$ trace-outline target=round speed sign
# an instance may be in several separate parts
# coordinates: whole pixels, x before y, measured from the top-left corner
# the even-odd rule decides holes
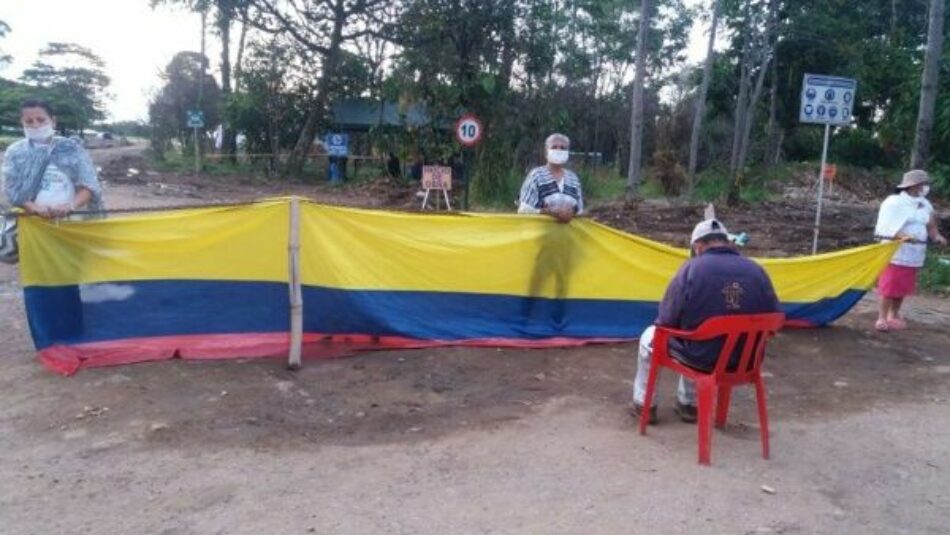
[[[475,115],[469,114],[465,114],[455,123],[455,131],[456,137],[460,144],[469,147],[477,145],[481,140],[483,133],[483,126],[480,120]]]

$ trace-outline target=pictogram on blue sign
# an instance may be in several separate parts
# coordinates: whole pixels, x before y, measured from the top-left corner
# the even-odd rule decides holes
[[[857,82],[852,79],[824,75],[804,74],[800,97],[799,120],[805,123],[837,125],[841,126],[850,124],[852,120],[851,114],[855,106]]]

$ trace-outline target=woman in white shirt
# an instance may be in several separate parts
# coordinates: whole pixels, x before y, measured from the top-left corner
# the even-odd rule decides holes
[[[939,233],[933,207],[926,197],[929,192],[929,175],[923,170],[913,170],[904,174],[895,194],[889,196],[881,205],[875,231],[876,237],[886,240],[899,240],[903,242],[879,278],[878,289],[880,298],[879,315],[874,328],[879,331],[906,329],[906,323],[899,315],[904,298],[914,292],[918,272],[925,262],[928,239],[946,246],[947,240]]]

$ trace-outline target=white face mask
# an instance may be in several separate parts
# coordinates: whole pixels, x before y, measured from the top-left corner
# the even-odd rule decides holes
[[[930,187],[927,183],[922,187],[921,191],[920,196],[925,198],[926,197],[927,197],[930,191]]]
[[[561,149],[547,149],[547,161],[552,164],[561,165],[567,162],[569,158],[569,151]]]
[[[33,128],[24,127],[24,133],[27,138],[34,141],[46,141],[54,135],[54,129],[51,123],[44,126]]]

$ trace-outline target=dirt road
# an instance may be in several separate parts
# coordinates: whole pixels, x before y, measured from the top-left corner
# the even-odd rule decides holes
[[[678,533],[751,534],[943,534],[950,514],[950,306],[945,299],[921,297],[911,301],[909,333],[871,333],[874,303],[870,298],[832,329],[783,332],[774,343],[767,363],[773,435],[773,460],[761,460],[751,392],[738,392],[727,430],[714,434],[712,468],[697,466],[695,427],[677,422],[669,407],[673,378],[666,376],[660,423],[644,438],[635,433],[626,409],[635,364],[632,345],[534,351],[466,349],[384,352],[331,361],[310,361],[296,374],[272,359],[231,362],[170,362],[85,371],[68,380],[44,371],[34,359],[14,269],[0,267],[0,359],[0,517],[0,533],[179,534],[233,533],[552,534]],[[175,204],[194,198],[136,184],[112,185],[107,189],[111,206]]]

